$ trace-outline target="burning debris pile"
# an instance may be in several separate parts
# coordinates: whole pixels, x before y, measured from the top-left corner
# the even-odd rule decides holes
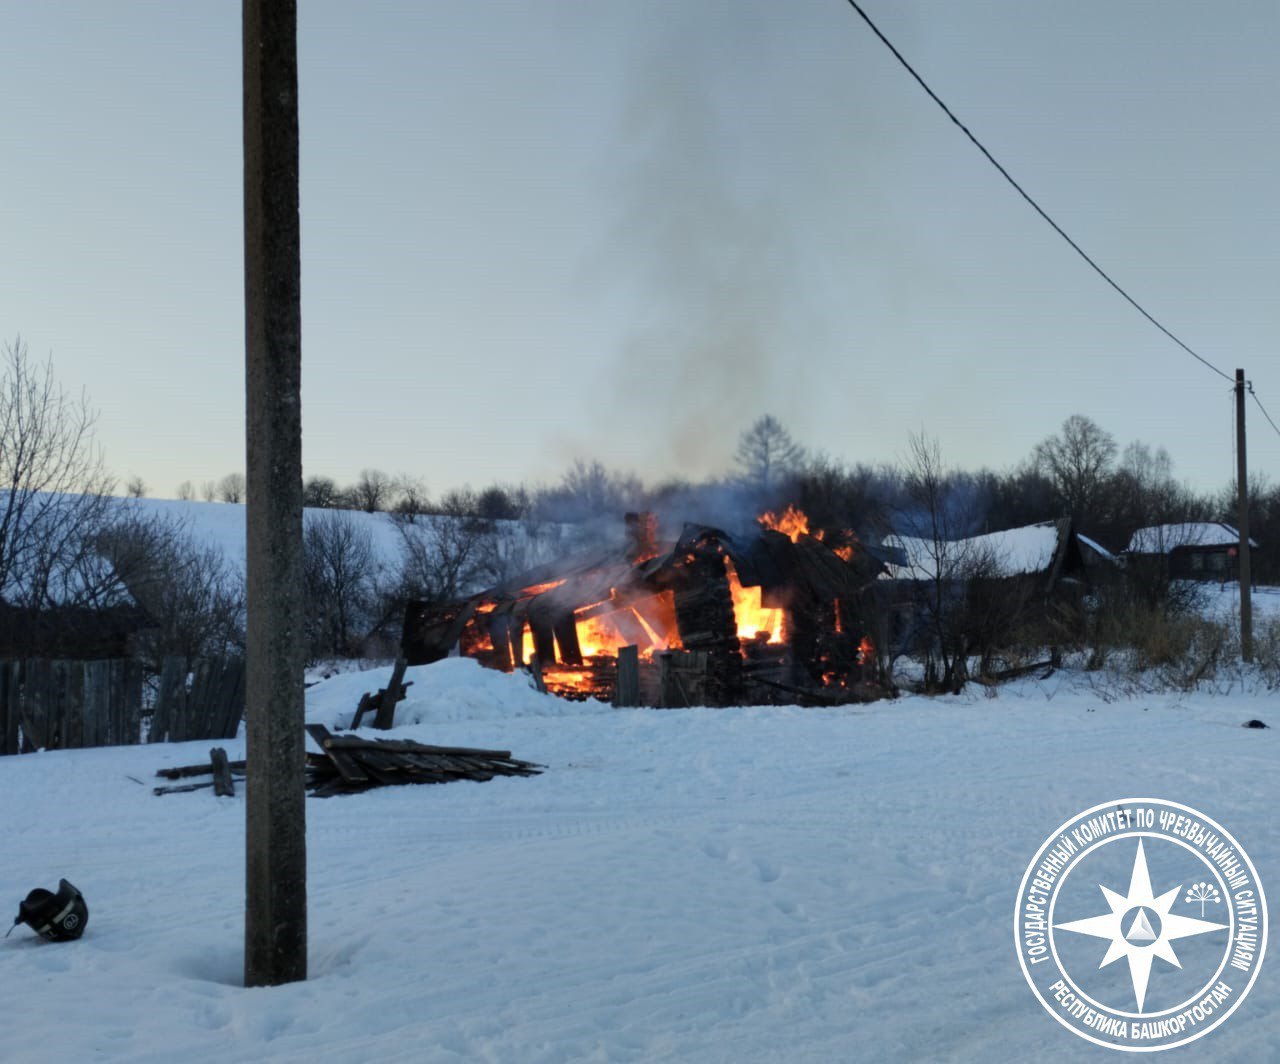
[[[402,646],[410,664],[424,664],[459,652],[495,669],[531,668],[551,694],[617,701],[620,690],[638,689],[624,701],[656,706],[719,705],[781,701],[823,704],[879,698],[870,620],[871,587],[884,566],[850,531],[810,530],[805,514],[792,508],[760,517],[758,534],[736,538],[717,528],[688,524],[674,543],[659,544],[654,514],[627,514],[627,543],[622,550],[553,563],[457,603],[408,605]],[[637,674],[630,683],[619,676],[634,660]]]

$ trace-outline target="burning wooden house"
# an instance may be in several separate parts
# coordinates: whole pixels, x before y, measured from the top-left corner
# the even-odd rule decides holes
[[[622,549],[553,563],[458,602],[439,604],[410,603],[406,615],[402,650],[413,665],[460,653],[496,669],[530,668],[549,692],[567,697],[594,697],[622,704],[670,706],[802,701],[828,703],[864,700],[879,695],[871,634],[871,588],[884,566],[851,532],[810,531],[804,515],[791,508],[780,515],[764,514],[757,533],[743,538],[703,525],[685,525],[676,542],[658,543],[656,518],[649,514],[627,514],[628,537]]]

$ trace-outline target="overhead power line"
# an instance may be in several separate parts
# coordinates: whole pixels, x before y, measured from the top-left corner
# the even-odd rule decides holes
[[[1253,399],[1266,420],[1279,437],[1280,435],[1280,429],[1265,408],[1261,402],[1253,388],[1251,380],[1248,385],[1248,390]]]
[[[1199,354],[1168,329],[1131,296],[1088,255],[1019,184],[967,127],[957,117],[946,104],[930,87],[892,43],[885,36],[856,0],[847,0],[850,5],[919,85],[1018,193],[1071,247],[1089,266],[1147,320],[1187,353],[1225,380],[1234,383],[1233,377]]]

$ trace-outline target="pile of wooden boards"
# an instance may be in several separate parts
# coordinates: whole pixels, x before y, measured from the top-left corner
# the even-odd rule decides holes
[[[530,776],[539,774],[544,766],[515,759],[506,751],[424,745],[409,740],[365,739],[350,735],[333,735],[321,724],[309,724],[305,729],[321,749],[321,753],[307,752],[307,785],[317,797],[356,792],[379,786],[413,783],[443,783],[458,780],[486,781],[498,776]]]
[[[509,751],[430,746],[407,740],[365,739],[349,734],[333,735],[321,724],[306,725],[306,729],[323,752],[306,754],[306,786],[317,798],[356,792],[380,786],[419,783],[443,783],[458,780],[486,781],[498,776],[530,776],[539,774],[545,766],[512,758]],[[228,761],[225,749],[213,748],[209,763],[160,769],[157,776],[175,781],[211,774],[212,780],[155,787],[154,794],[160,795],[192,791],[212,787],[216,795],[234,796],[234,780],[244,781],[246,770],[245,761]]]
[[[155,787],[153,793],[158,796],[167,794],[187,792],[212,787],[216,796],[234,796],[236,779],[243,781],[246,768],[245,761],[229,761],[225,749],[216,747],[210,751],[209,763],[160,769],[155,774],[159,777],[175,780],[205,775],[213,776],[209,781]]]

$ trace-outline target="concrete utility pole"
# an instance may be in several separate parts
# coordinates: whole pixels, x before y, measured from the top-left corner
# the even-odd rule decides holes
[[[245,985],[275,985],[306,978],[307,962],[302,562],[301,373],[300,252],[296,0],[242,0],[246,356],[247,544],[247,771]]]
[[[1239,536],[1238,557],[1238,568],[1240,604],[1240,633],[1242,661],[1247,663],[1253,660],[1252,616],[1251,601],[1251,562],[1249,536],[1248,490],[1245,423],[1245,379],[1243,369],[1237,368],[1235,378],[1236,416],[1237,484],[1237,519]]]

